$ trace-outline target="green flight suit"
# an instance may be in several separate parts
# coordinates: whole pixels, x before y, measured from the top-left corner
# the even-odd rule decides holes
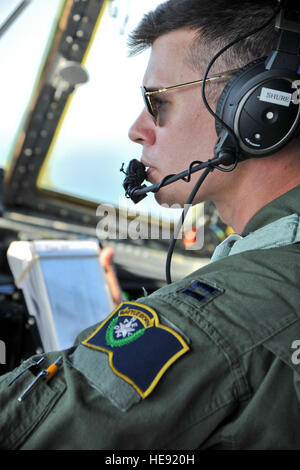
[[[81,334],[74,347],[67,351],[47,353],[44,368],[62,354],[64,363],[50,382],[40,381],[20,403],[17,398],[35,377],[30,368],[8,388],[10,379],[28,365],[28,361],[18,369],[0,378],[0,449],[158,449],[300,449],[300,355],[297,349],[300,339],[300,233],[299,219],[300,186],[271,202],[254,216],[226,256],[223,251],[218,259],[184,279],[135,302],[124,302],[103,324],[94,326]]]

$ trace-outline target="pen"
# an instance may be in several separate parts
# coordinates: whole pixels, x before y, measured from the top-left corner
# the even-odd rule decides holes
[[[60,356],[56,361],[47,368],[42,370],[21,394],[18,399],[20,403],[24,398],[32,389],[39,380],[43,378],[47,382],[57,373],[59,366],[62,362],[62,356]]]

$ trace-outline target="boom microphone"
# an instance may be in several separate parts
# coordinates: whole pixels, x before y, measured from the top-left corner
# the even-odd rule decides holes
[[[221,171],[228,172],[234,168],[226,169],[218,166],[222,164],[226,166],[232,165],[234,163],[235,168],[234,158],[231,152],[220,152],[218,157],[212,159],[205,162],[195,161],[191,163],[188,169],[177,174],[172,174],[165,177],[158,183],[147,186],[142,184],[146,177],[146,170],[144,165],[139,161],[135,159],[131,160],[125,172],[124,170],[124,162],[120,171],[125,173],[126,177],[123,183],[126,197],[131,199],[136,204],[146,197],[147,193],[150,192],[156,193],[163,187],[181,179],[186,182],[190,182],[192,173],[208,168],[212,171],[215,168]]]
[[[137,203],[146,197],[148,192],[158,192],[160,188],[181,179],[186,182],[190,182],[192,173],[200,170],[204,170],[200,176],[189,197],[187,205],[191,205],[198,190],[209,173],[216,169],[225,172],[231,172],[237,165],[237,159],[233,151],[225,145],[227,138],[223,139],[219,137],[216,147],[220,146],[216,157],[205,162],[193,161],[190,165],[188,169],[180,173],[166,176],[158,183],[147,186],[142,184],[146,177],[146,167],[139,161],[135,159],[131,160],[125,172],[123,163],[120,171],[126,175],[123,185],[126,197],[132,199],[133,203]],[[169,285],[171,282],[170,268],[172,255],[176,241],[175,231],[171,239],[168,252],[166,264],[166,280]],[[186,216],[186,212],[184,208],[176,232],[184,222]],[[229,168],[219,167],[219,165],[232,166]]]
[[[125,173],[126,177],[123,183],[124,188],[126,197],[131,198],[134,203],[138,203],[139,202],[146,197],[147,194],[135,194],[135,190],[138,188],[146,188],[146,185],[141,186],[143,182],[146,178],[146,169],[144,165],[139,161],[133,158],[130,162],[127,168],[126,173],[123,169],[124,165],[124,162],[120,171]]]

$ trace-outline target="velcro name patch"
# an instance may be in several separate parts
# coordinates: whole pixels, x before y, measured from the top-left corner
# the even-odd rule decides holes
[[[158,316],[154,309],[136,302],[122,302],[101,324],[82,344],[90,348],[102,351],[108,354],[109,364],[114,373],[132,385],[142,398],[146,398],[150,394],[169,367],[178,359],[190,349],[178,332],[173,330],[168,326],[160,324]]]

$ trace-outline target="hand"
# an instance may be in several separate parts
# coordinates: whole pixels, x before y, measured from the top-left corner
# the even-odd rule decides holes
[[[106,280],[108,284],[114,304],[114,307],[116,307],[124,300],[117,276],[114,268],[113,261],[114,253],[113,249],[109,247],[106,247],[100,250],[100,262],[104,269],[105,273]]]

